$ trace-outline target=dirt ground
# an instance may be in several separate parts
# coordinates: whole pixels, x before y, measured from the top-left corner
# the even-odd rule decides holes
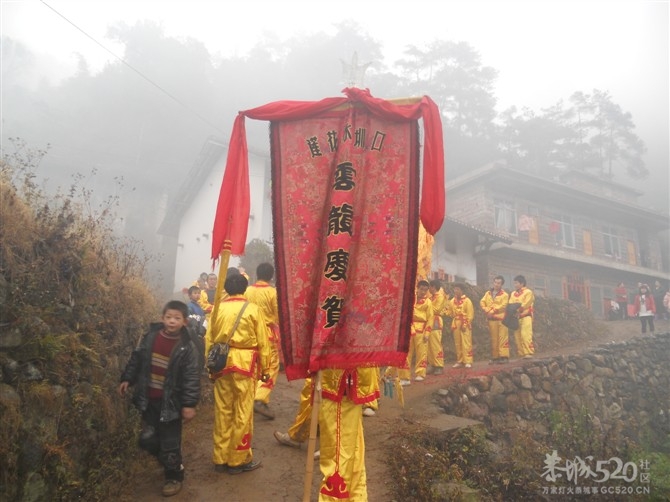
[[[235,475],[215,472],[211,460],[213,419],[212,415],[211,384],[206,383],[204,389],[205,398],[198,410],[198,416],[185,426],[183,451],[186,476],[182,491],[170,499],[174,501],[205,502],[213,501],[240,502],[298,502],[302,501],[306,474],[307,448],[296,449],[280,445],[272,435],[275,430],[286,431],[293,421],[298,405],[303,380],[289,382],[281,373],[270,403],[277,417],[271,421],[256,415],[253,443],[254,458],[263,461],[262,467],[256,471]],[[384,443],[393,428],[394,422],[400,419],[426,421],[443,413],[431,403],[433,393],[448,382],[485,372],[489,374],[492,368],[486,361],[475,362],[471,371],[449,369],[441,376],[430,376],[422,383],[413,382],[405,390],[405,407],[401,407],[396,399],[381,397],[378,415],[364,418],[369,502],[392,501],[386,472]],[[152,458],[141,453],[142,466],[122,490],[119,501],[153,501],[166,500],[161,494],[162,470]],[[562,354],[576,354],[605,343],[621,341],[640,336],[640,326],[637,320],[607,322],[607,334],[600,339],[590,339],[550,352],[543,352],[539,347],[536,355],[540,357]],[[311,486],[311,501],[317,501],[320,478],[318,462],[310,461],[313,465],[313,476]],[[670,332],[670,321],[659,321],[656,328],[657,333]],[[458,426],[463,419],[452,417],[453,425]],[[522,363],[512,360],[509,365]]]

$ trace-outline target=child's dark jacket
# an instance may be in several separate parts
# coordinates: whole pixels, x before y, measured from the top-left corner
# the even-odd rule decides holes
[[[198,353],[195,346],[191,340],[188,330],[184,327],[180,333],[180,339],[176,344],[170,357],[164,383],[160,417],[161,422],[169,422],[180,418],[182,407],[195,407],[200,399],[200,377],[202,365],[199,361]],[[156,337],[163,327],[163,323],[152,323],[148,331],[143,337],[139,345],[133,352],[120,380],[129,382],[133,389],[133,404],[142,412],[146,410],[149,402],[147,394],[150,379],[152,348]]]

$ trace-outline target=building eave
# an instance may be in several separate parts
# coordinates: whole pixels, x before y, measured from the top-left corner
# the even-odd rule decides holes
[[[472,233],[484,237],[492,242],[501,242],[508,245],[514,243],[511,239],[501,234],[495,233],[474,225],[472,225],[461,220],[451,217],[446,217],[444,230],[446,233],[448,225],[453,225]]]
[[[539,246],[527,243],[515,242],[513,246],[507,247],[501,247],[491,250],[491,254],[519,255],[549,258],[553,260],[562,260],[568,263],[576,263],[593,267],[599,267],[608,270],[631,274],[635,274],[640,276],[655,277],[662,280],[670,281],[670,273],[665,272],[625,262],[584,255],[566,248],[559,247],[554,249],[546,246]]]
[[[182,184],[174,198],[170,203],[164,219],[158,229],[158,233],[162,235],[176,237],[179,231],[179,225],[182,218],[185,213],[192,204],[198,193],[212,171],[228,148],[227,144],[215,137],[211,137],[206,140],[193,165],[187,174]]]
[[[495,187],[495,191],[502,196],[508,193],[511,198],[516,198],[522,194],[531,195],[538,193],[543,193],[543,202],[553,202],[558,206],[569,207],[576,202],[589,209],[593,215],[602,220],[600,213],[613,213],[622,221],[641,222],[649,229],[658,232],[670,228],[670,215],[652,210],[633,204],[578,189],[557,181],[544,179],[529,173],[512,169],[501,163],[493,163],[456,179],[447,185],[447,196],[484,184],[491,187]]]

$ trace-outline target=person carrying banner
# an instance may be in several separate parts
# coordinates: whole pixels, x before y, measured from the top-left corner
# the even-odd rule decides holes
[[[322,399],[319,414],[320,469],[323,477],[319,492],[319,502],[367,501],[367,486],[365,464],[365,446],[363,428],[363,405],[378,399],[380,395],[377,374],[374,367],[360,367],[355,369],[326,369],[321,371]]]
[[[418,281],[416,292],[416,298],[413,311],[413,316],[411,328],[409,351],[405,363],[398,371],[401,384],[406,385],[410,384],[410,378],[412,359],[415,359],[414,367],[415,381],[423,381],[426,375],[427,355],[427,341],[431,331],[434,317],[432,304],[428,297],[429,283],[424,280]]]
[[[509,299],[509,305],[519,304],[517,311],[519,325],[518,329],[514,330],[514,338],[517,352],[520,358],[532,358],[535,350],[533,340],[533,325],[532,321],[533,315],[534,295],[532,291],[526,287],[526,278],[522,275],[517,275],[514,279],[514,285],[515,291],[510,294]]]
[[[429,284],[430,299],[433,310],[433,319],[432,328],[428,339],[427,362],[429,366],[427,373],[431,373],[435,375],[439,375],[443,373],[444,361],[444,355],[442,343],[442,334],[444,322],[442,316],[445,312],[449,299],[447,294],[442,287],[441,282],[437,279],[432,279]]]
[[[474,318],[474,309],[471,300],[464,293],[465,284],[457,283],[453,286],[454,293],[453,297],[449,303],[449,309],[448,314],[452,319],[451,327],[454,339],[457,362],[451,367],[456,368],[471,368],[473,360],[472,341],[472,322]]]
[[[502,324],[509,299],[509,295],[502,287],[504,284],[504,277],[497,275],[493,281],[493,287],[487,291],[480,301],[480,306],[486,316],[490,335],[491,343],[492,358],[489,364],[506,364],[509,360],[509,335],[507,327]]]
[[[243,295],[247,287],[247,280],[241,274],[233,274],[225,278],[224,289],[230,296],[220,304],[218,311],[211,320],[211,326],[207,334],[207,353],[213,344],[229,341],[230,349],[225,368],[218,373],[209,376],[214,382],[214,406],[213,461],[216,471],[236,474],[253,470],[260,466],[262,462],[254,460],[252,451],[254,398],[257,379],[268,380],[270,352],[266,323],[261,309],[256,305],[247,301]]]
[[[270,283],[274,275],[274,265],[265,262],[259,264],[256,271],[257,281],[254,285],[248,287],[245,293],[247,300],[259,306],[263,313],[267,325],[270,345],[270,361],[269,372],[270,378],[266,381],[257,381],[254,408],[254,412],[259,414],[271,420],[275,417],[269,406],[270,396],[275,384],[279,371],[279,347],[280,341],[278,323],[278,315],[277,294],[276,290]]]
[[[276,431],[273,434],[276,440],[283,445],[298,448],[309,438],[309,434],[311,415],[313,403],[314,384],[312,378],[309,377],[304,380],[304,384],[301,392],[299,406],[292,424],[286,432]],[[378,409],[378,399],[370,401],[363,404],[363,416],[374,416],[374,414],[366,414],[366,410],[372,410],[373,412]],[[376,387],[379,392],[380,369],[377,366],[373,368],[373,380],[377,382]]]
[[[427,96],[412,98],[400,105],[372,97],[367,89],[347,88],[345,98],[328,98],[315,102],[278,102],[240,112],[235,120],[212,235],[212,259],[243,253],[250,211],[248,152],[245,137],[245,117],[272,121],[273,166],[283,166],[273,171],[273,195],[275,256],[278,264],[279,304],[286,315],[281,318],[288,380],[318,375],[313,413],[320,399],[319,418],[322,481],[319,500],[367,500],[362,415],[363,404],[379,398],[378,383],[369,365],[402,365],[406,358],[413,307],[412,289],[416,274],[417,249],[412,240],[416,238],[419,220],[431,236],[439,230],[444,217],[444,158],[441,120],[438,106]],[[418,338],[423,338],[432,327],[432,319],[424,319]],[[424,120],[423,149],[419,143],[418,119]],[[317,425],[311,420],[310,449]],[[423,171],[418,170],[419,152],[423,155]],[[377,299],[365,295],[372,290],[380,291]],[[304,482],[308,496],[312,478]],[[387,303],[388,311],[380,310],[380,301]],[[422,370],[425,375],[425,344]],[[430,313],[429,299],[424,299]]]

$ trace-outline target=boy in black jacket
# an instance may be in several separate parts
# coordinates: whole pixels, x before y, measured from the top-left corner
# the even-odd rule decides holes
[[[131,356],[122,376],[118,391],[123,397],[130,386],[134,386],[133,403],[142,413],[143,428],[139,440],[140,447],[155,456],[163,466],[166,480],[162,492],[165,497],[179,493],[184,477],[184,468],[182,464],[181,445],[182,424],[195,417],[195,409],[200,397],[200,370],[202,366],[195,346],[187,329],[188,309],[185,303],[178,301],[169,301],[163,309],[162,323],[152,323]]]

